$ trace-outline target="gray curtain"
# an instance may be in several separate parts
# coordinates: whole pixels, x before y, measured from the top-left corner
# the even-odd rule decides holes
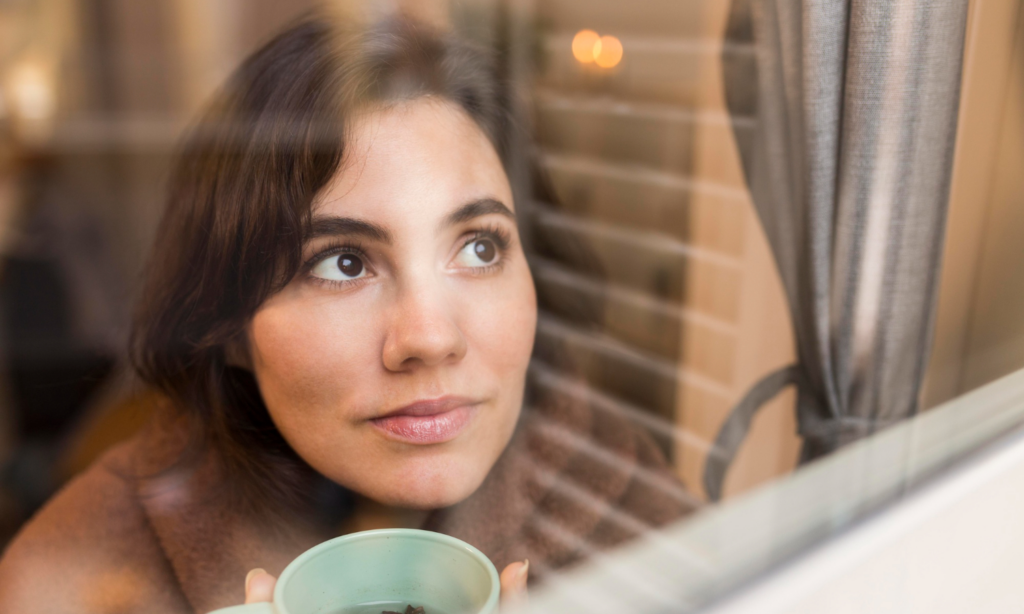
[[[798,428],[803,440],[802,463],[914,414],[929,350],[955,138],[967,0],[734,0],[723,55],[727,98],[731,115],[757,117],[753,137],[737,135],[749,188],[784,282],[796,337],[798,362],[763,378],[733,410],[721,430],[705,467],[704,484],[711,500],[719,499],[725,474],[760,406],[788,385],[797,385]]]

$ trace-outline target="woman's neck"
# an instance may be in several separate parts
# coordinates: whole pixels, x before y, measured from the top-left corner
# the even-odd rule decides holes
[[[358,496],[351,514],[342,522],[339,532],[344,534],[367,530],[389,528],[420,528],[424,525],[428,512],[424,511],[385,505],[362,496]]]

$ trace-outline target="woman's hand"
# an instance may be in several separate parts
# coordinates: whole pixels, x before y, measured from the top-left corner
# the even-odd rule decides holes
[[[500,574],[501,598],[503,606],[519,605],[525,602],[527,591],[527,583],[529,564],[528,559],[521,562],[516,562],[508,565]],[[245,600],[246,604],[272,601],[276,578],[261,568],[249,570],[245,580]]]
[[[521,562],[510,563],[500,574],[501,598],[502,605],[505,607],[524,604],[527,596],[527,584],[529,565],[528,559]]]
[[[249,571],[245,580],[245,604],[264,602],[271,602],[273,598],[273,594],[276,583],[276,578],[261,568],[256,568]]]

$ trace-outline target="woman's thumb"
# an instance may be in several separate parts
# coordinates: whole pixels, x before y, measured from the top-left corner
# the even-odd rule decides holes
[[[274,589],[276,584],[276,578],[261,568],[256,568],[249,571],[245,580],[245,602],[246,604],[272,601]]]
[[[500,576],[501,592],[501,598],[504,605],[513,605],[525,601],[527,590],[527,582],[529,570],[529,560],[509,564],[502,572]]]

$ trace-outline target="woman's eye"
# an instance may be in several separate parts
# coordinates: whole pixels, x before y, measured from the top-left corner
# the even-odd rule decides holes
[[[316,277],[334,281],[343,281],[361,278],[366,275],[366,268],[361,258],[354,254],[343,253],[323,259],[312,268],[311,274]]]
[[[495,263],[498,258],[498,249],[493,240],[486,238],[479,238],[467,244],[459,253],[457,259],[461,265],[469,268],[484,267]]]

